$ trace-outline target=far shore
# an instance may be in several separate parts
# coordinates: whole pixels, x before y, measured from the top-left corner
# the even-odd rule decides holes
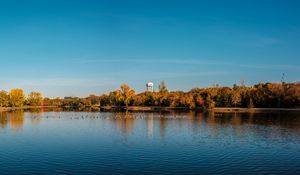
[[[150,106],[127,106],[129,107],[123,106],[87,106],[89,107],[98,108],[104,111],[147,111],[151,112],[162,111],[205,111],[201,108],[191,109],[189,109],[185,107],[170,107]],[[238,108],[232,107],[215,107],[214,109],[208,110],[206,111],[221,112],[257,112],[286,111],[299,111],[300,113],[300,108],[244,108],[236,107]],[[59,108],[59,106],[24,106],[22,107],[0,107],[0,112],[11,111],[18,110],[39,109],[46,108],[44,109],[51,108]]]

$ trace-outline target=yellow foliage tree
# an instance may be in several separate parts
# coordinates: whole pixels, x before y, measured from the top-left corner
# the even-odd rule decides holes
[[[12,107],[21,107],[23,106],[25,101],[25,97],[24,93],[22,89],[12,89],[9,93],[10,102]]]
[[[9,105],[9,96],[7,92],[2,90],[0,92],[0,107],[8,107]]]
[[[122,84],[121,87],[121,91],[119,91],[120,94],[119,95],[124,102],[124,103],[126,106],[127,108],[130,101],[135,95],[135,91],[132,89],[126,84]]]
[[[42,103],[43,98],[41,93],[37,92],[31,92],[28,96],[27,100],[28,104],[28,105],[33,106],[40,106]]]

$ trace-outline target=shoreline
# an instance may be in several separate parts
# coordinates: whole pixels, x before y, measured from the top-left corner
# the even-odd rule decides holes
[[[238,108],[222,107],[218,107],[216,108],[215,108],[211,111],[218,112],[262,112],[279,111],[295,111],[300,112],[300,108]]]
[[[147,111],[151,112],[168,111],[201,111],[224,112],[257,112],[284,111],[295,111],[300,112],[300,108],[244,108],[224,107],[217,107],[213,109],[207,110],[203,110],[203,108],[190,109],[185,107],[164,107],[154,106],[150,107],[142,106],[129,106],[128,109],[124,106],[116,107],[118,106],[103,106],[99,108],[105,111],[117,111],[119,110],[124,111],[128,110],[129,111]]]
[[[0,107],[0,112],[7,112],[16,110],[20,110],[35,109],[50,108],[57,108],[57,106],[25,106],[21,107]]]
[[[154,112],[175,111],[205,111],[201,108],[191,109],[189,109],[185,107],[170,107],[150,106],[129,106],[128,108],[125,106],[91,106],[94,108],[98,108],[103,111],[130,111],[132,112],[137,111],[135,112],[142,111]],[[208,110],[206,111],[218,112],[261,112],[282,111],[291,111],[300,112],[300,108],[244,108],[236,107],[238,108],[230,107],[216,107],[216,108]],[[0,112],[7,112],[17,110],[37,109],[48,108],[60,108],[62,107],[54,106],[26,106],[22,107],[0,107]]]

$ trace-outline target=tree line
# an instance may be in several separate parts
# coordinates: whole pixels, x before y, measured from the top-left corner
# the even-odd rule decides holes
[[[7,92],[3,90],[0,91],[0,107],[21,107],[25,105],[30,106],[41,106],[43,101],[43,98],[41,93],[37,92],[32,92],[27,95],[29,96],[25,96],[25,94],[23,90],[21,89],[13,89],[8,92]]]
[[[300,107],[300,83],[260,83],[253,86],[235,85],[232,87],[222,87],[216,86],[205,88],[195,88],[187,92],[179,91],[169,91],[165,83],[161,81],[158,92],[147,92],[137,93],[129,86],[125,84],[121,85],[120,89],[111,92],[107,94],[103,94],[99,96],[93,95],[83,98],[76,97],[54,98],[42,98],[42,95],[38,92],[32,92],[26,97],[21,89],[14,89],[9,92],[0,91],[0,107],[20,107],[24,105],[35,106],[44,106],[75,107],[98,106],[150,106],[173,107],[182,107],[190,109],[194,109],[198,108],[205,109],[211,109],[215,107],[242,107],[251,108],[255,107],[260,108],[289,108]]]
[[[135,91],[125,84],[122,85],[120,89],[100,96],[100,104],[104,106],[151,106],[174,107],[183,107],[191,109],[199,108],[208,109],[216,107],[244,107],[251,108],[255,107],[274,108],[285,108],[300,107],[300,83],[260,83],[250,87],[243,85],[235,85],[232,87],[221,87],[217,86],[206,88],[195,88],[187,92],[177,91],[169,92],[164,82],[159,85],[159,92],[146,92],[135,94]]]

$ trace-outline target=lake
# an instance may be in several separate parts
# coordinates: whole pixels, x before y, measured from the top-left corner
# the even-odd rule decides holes
[[[162,113],[156,112],[136,112],[132,113],[120,112],[110,112],[88,111],[84,112],[66,111],[28,111],[0,112],[0,174],[300,174],[300,112],[227,113],[167,112]]]

